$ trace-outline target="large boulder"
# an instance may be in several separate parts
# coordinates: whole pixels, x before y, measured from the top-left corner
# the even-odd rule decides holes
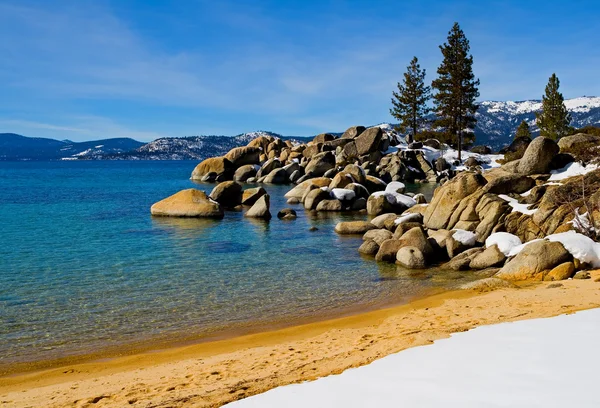
[[[415,247],[410,246],[406,246],[399,249],[396,255],[396,262],[406,268],[413,269],[423,269],[427,267],[427,262],[425,257],[421,250]]]
[[[250,165],[245,165],[240,167],[235,171],[234,176],[234,180],[240,182],[244,182],[250,178],[256,176],[257,172],[256,167],[253,165],[248,164]]]
[[[274,170],[282,167],[282,163],[277,159],[276,158],[272,158],[265,161],[262,166],[257,173],[256,177],[259,178],[263,176],[265,176],[269,174]]]
[[[463,199],[474,193],[486,184],[487,182],[483,176],[477,173],[463,172],[458,175],[435,191],[434,196],[431,202],[426,208],[424,215],[424,224],[427,228],[434,229],[443,229],[447,228],[451,217]]]
[[[375,242],[379,245],[380,245],[385,241],[389,239],[391,239],[393,234],[389,231],[385,229],[376,229],[368,231],[363,235],[363,240],[371,240]]]
[[[268,193],[266,191],[263,187],[257,187],[255,188],[247,189],[242,192],[242,205],[252,206],[259,198]]]
[[[320,143],[322,144],[329,141],[333,141],[335,138],[335,136],[331,134],[327,133],[322,133],[324,134],[320,134],[314,137],[313,141],[316,145],[316,143]]]
[[[362,254],[366,255],[375,256],[379,249],[379,245],[375,242],[372,240],[368,240],[363,242],[363,244],[359,247],[358,252]]]
[[[387,184],[382,180],[376,177],[367,174],[366,179],[364,184],[363,184],[366,189],[372,194],[372,193],[385,190]]]
[[[335,155],[331,152],[324,152],[314,155],[308,164],[305,169],[305,174],[315,177],[323,176],[327,171],[335,167],[336,160],[335,159]]]
[[[506,258],[505,254],[499,250],[497,245],[492,245],[480,253],[471,261],[470,266],[473,269],[484,269],[496,266],[502,265]]]
[[[505,160],[508,162],[514,161],[522,158],[527,148],[532,141],[530,137],[524,136],[520,136],[522,137],[517,137],[512,141],[510,145],[501,149],[500,152],[505,155]]]
[[[574,135],[561,138],[558,142],[558,144],[561,153],[570,153],[577,156],[584,150],[593,149],[597,148],[600,144],[600,136],[596,135],[592,135],[581,133],[579,133]]]
[[[283,184],[288,182],[288,175],[285,169],[283,168],[276,168],[269,173],[263,181],[264,183],[277,184]]]
[[[428,239],[427,235],[421,227],[416,227],[418,228],[413,228],[403,234],[399,240],[403,247],[408,246],[418,248],[421,252],[426,258],[430,258],[434,253],[434,249]]]
[[[319,202],[316,206],[316,211],[342,211],[343,209],[342,203],[340,200],[336,199],[324,199]]]
[[[234,181],[226,181],[221,183],[214,187],[210,194],[210,198],[220,204],[226,208],[232,208],[236,206],[241,204],[242,200],[242,186],[238,183]]]
[[[488,146],[482,145],[479,145],[471,147],[470,151],[474,153],[486,155],[491,154],[492,152],[491,148]]]
[[[359,156],[365,155],[371,152],[377,151],[380,144],[383,132],[379,127],[373,127],[368,129],[367,129],[358,136],[355,141],[357,152]]]
[[[575,274],[576,270],[575,266],[573,262],[566,262],[559,265],[554,268],[544,276],[544,281],[552,281],[563,280],[571,278]]]
[[[305,198],[304,203],[303,203],[306,210],[315,210],[320,202],[324,200],[329,200],[331,196],[329,191],[325,189],[326,190],[319,188],[315,188],[309,192]]]
[[[376,216],[385,213],[401,213],[417,203],[409,197],[398,193],[386,192],[377,192],[368,197],[367,204],[367,212],[369,215]]]
[[[377,228],[377,227],[367,221],[347,221],[345,222],[341,222],[337,224],[335,228],[335,232],[342,235],[347,234],[358,234],[362,235],[368,231]]]
[[[258,164],[261,153],[261,149],[258,147],[244,146],[242,147],[238,147],[231,150],[225,155],[225,158],[232,162],[232,163],[235,168],[239,167],[243,165],[252,164]]]
[[[396,239],[389,239],[382,242],[377,253],[375,257],[376,261],[381,262],[386,262],[395,263],[397,254],[401,247],[406,244]]]
[[[537,184],[533,178],[524,175],[514,174],[509,175],[501,176],[489,181],[487,185],[484,187],[484,191],[488,193],[499,194],[504,194],[515,193],[520,194],[530,190]]]
[[[365,171],[362,167],[355,164],[349,164],[344,168],[344,172],[351,175],[356,183],[363,185],[364,185],[367,176],[366,175]]]
[[[224,214],[222,208],[218,203],[211,201],[207,195],[202,191],[194,189],[185,189],[152,205],[151,210],[151,215],[156,216],[189,217],[218,218],[223,218]]]
[[[507,280],[514,281],[537,280],[543,280],[546,274],[560,264],[570,261],[573,258],[560,242],[552,242],[545,240],[541,240],[527,244],[520,253],[511,260],[497,273],[496,277]]]
[[[224,157],[212,157],[214,158],[209,158],[203,161],[196,166],[191,175],[191,180],[202,180],[203,177],[209,173],[215,173],[216,177],[219,176],[227,178],[232,177],[235,169],[231,161],[230,161]]]
[[[268,194],[264,194],[259,198],[245,214],[245,217],[252,218],[259,218],[267,220],[271,220],[270,205],[270,197]]]
[[[289,199],[294,197],[300,199],[301,199],[310,188],[310,186],[325,187],[329,186],[332,180],[326,177],[317,177],[319,178],[314,178],[306,180],[299,184],[285,194],[284,197]]]
[[[352,126],[346,130],[342,136],[343,139],[354,139],[361,135],[366,129],[364,126]]]
[[[341,171],[334,176],[329,186],[330,189],[339,188],[344,188],[349,184],[353,183],[355,181],[353,177],[348,173],[344,171]]]
[[[519,174],[529,175],[536,174],[542,174],[549,173],[551,163],[555,155],[559,154],[559,146],[553,140],[541,136],[534,139],[528,147],[520,161],[517,170]]]

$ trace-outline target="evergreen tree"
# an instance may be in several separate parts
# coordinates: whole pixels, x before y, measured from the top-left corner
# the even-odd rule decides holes
[[[479,95],[478,87],[480,83],[474,76],[472,69],[473,57],[469,54],[470,48],[469,43],[458,23],[455,23],[448,35],[447,42],[440,47],[443,57],[443,61],[437,71],[439,77],[433,81],[432,86],[437,92],[433,97],[435,108],[438,118],[434,124],[445,129],[455,139],[458,150],[458,159],[461,160],[461,153],[465,132],[471,133],[476,123],[475,113],[479,106],[474,102]]]
[[[430,97],[430,87],[425,85],[424,81],[426,74],[426,70],[420,68],[416,55],[411,61],[404,75],[403,83],[397,83],[398,92],[393,91],[392,104],[393,106],[390,110],[390,115],[400,121],[399,128],[401,132],[411,131],[408,136],[408,143],[413,141],[418,131],[419,126],[425,122],[425,116],[432,110],[426,105]]]
[[[537,124],[540,130],[540,135],[556,140],[568,134],[571,117],[564,104],[564,99],[562,94],[558,91],[560,83],[555,73],[553,73],[545,89],[545,94],[542,98],[542,111],[536,114]]]
[[[531,133],[530,128],[528,124],[525,120],[522,120],[522,121],[518,127],[515,134],[515,138],[524,137],[531,138]]]

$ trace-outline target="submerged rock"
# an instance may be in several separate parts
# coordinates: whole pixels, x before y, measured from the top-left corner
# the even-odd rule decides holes
[[[280,219],[289,220],[294,219],[298,216],[295,210],[290,208],[284,208],[278,212],[277,217]]]
[[[190,217],[217,218],[223,218],[224,214],[222,208],[218,203],[213,201],[202,191],[194,189],[187,189],[179,192],[156,203],[151,208],[151,214],[155,216]]]

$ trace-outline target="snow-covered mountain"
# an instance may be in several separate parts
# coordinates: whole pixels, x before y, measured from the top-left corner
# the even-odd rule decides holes
[[[533,134],[540,134],[535,121],[535,113],[541,111],[541,100],[529,100],[525,101],[482,101],[476,116],[478,120],[475,132],[477,144],[486,144],[498,149],[509,143],[521,121],[526,120],[530,126]],[[572,118],[571,127],[580,128],[589,125],[600,125],[600,97],[590,97],[584,96],[576,98],[565,100],[565,105],[571,114]]]

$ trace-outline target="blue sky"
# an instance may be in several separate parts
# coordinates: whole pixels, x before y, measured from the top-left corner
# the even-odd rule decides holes
[[[0,1],[0,131],[78,141],[110,137],[132,137],[146,142],[158,137],[209,134],[232,135],[255,130],[269,130],[286,135],[311,135],[327,131],[340,131],[354,124],[370,125],[393,120],[388,114],[391,93],[413,55],[418,56],[431,81],[442,58],[438,46],[443,43],[454,21],[458,21],[471,42],[475,75],[481,79],[481,99],[514,100],[540,98],[551,72],[557,72],[564,96],[600,95],[598,39],[600,4],[594,1],[276,1],[136,1],[132,0]]]

